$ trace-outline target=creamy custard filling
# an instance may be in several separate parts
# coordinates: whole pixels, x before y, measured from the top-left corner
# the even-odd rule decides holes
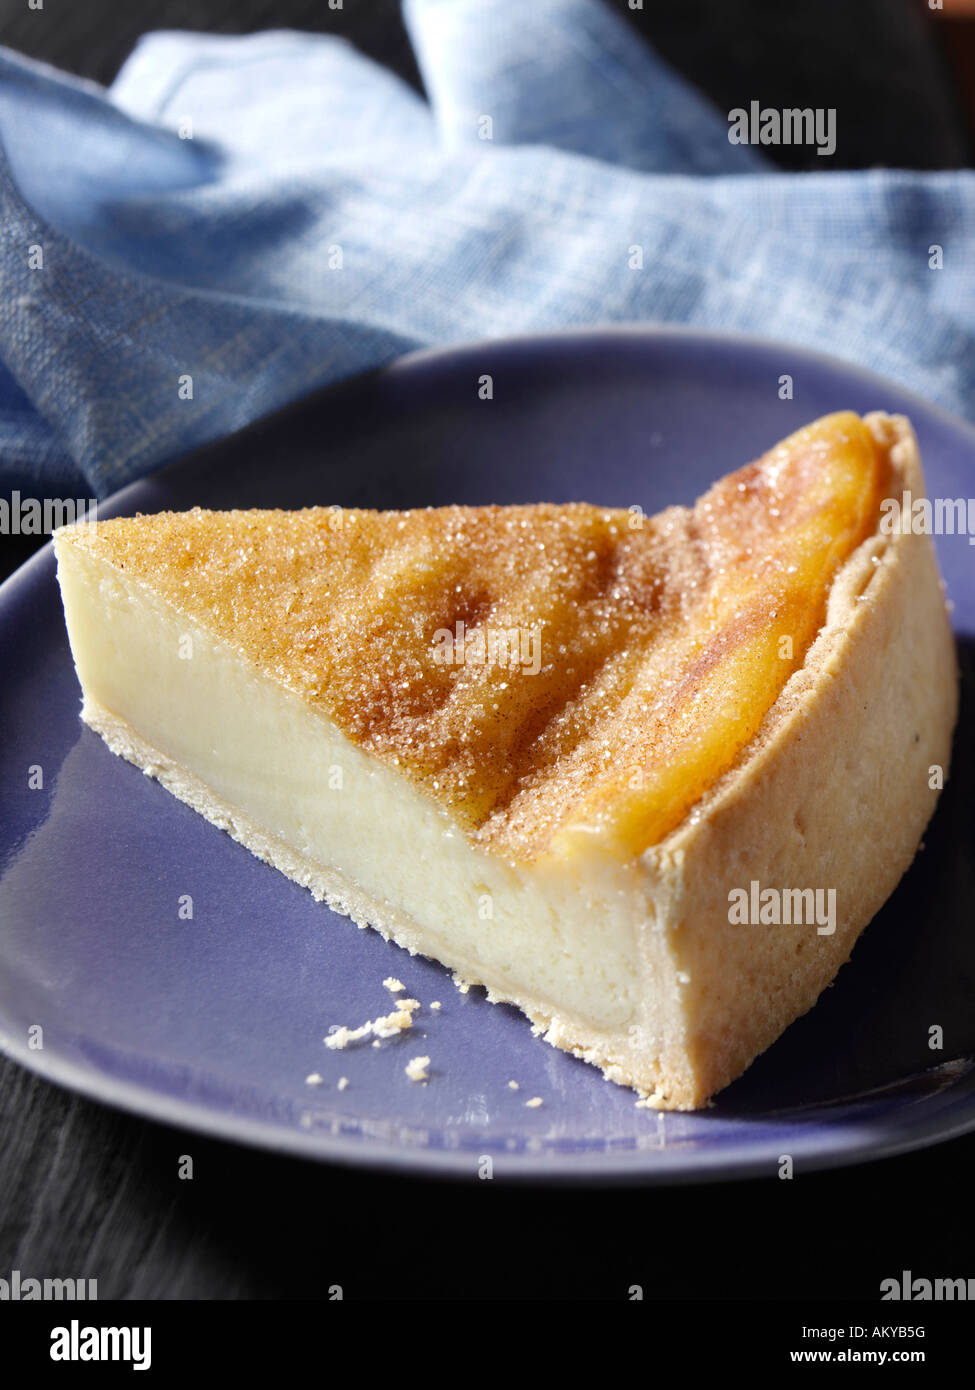
[[[581,861],[573,872],[538,872],[475,848],[446,807],[438,806],[412,782],[345,738],[325,714],[270,680],[228,643],[212,637],[123,572],[104,571],[83,549],[70,547],[60,557],[60,579],[85,702],[84,715],[122,753],[133,729],[141,744],[158,756],[152,770],[190,769],[218,808],[233,808],[313,866],[341,865],[345,879],[375,902],[395,904],[398,916],[424,925],[423,950],[500,991],[503,980],[543,1002],[556,1003],[600,1029],[624,1029],[636,1018],[646,973],[637,945],[638,928],[653,912],[642,885],[623,865],[605,864],[588,873]],[[668,969],[662,954],[656,968],[661,975]]]

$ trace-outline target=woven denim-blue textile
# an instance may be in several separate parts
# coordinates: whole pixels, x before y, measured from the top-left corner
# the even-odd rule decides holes
[[[613,321],[665,322],[754,333],[823,349],[885,374],[975,421],[975,174],[894,171],[779,173],[754,146],[729,142],[729,119],[665,67],[601,0],[406,0],[404,10],[427,92],[426,100],[341,40],[282,31],[232,39],[162,31],[142,39],[109,91],[0,51],[0,484],[52,495],[101,496],[200,443],[223,436],[305,392],[422,346]]]

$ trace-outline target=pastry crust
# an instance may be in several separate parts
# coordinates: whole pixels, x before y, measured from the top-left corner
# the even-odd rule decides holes
[[[709,791],[678,830],[643,856],[654,883],[658,914],[694,1000],[683,1055],[670,1062],[667,1104],[684,1109],[699,1107],[736,1077],[816,1000],[848,958],[859,934],[886,901],[913,860],[938,798],[929,770],[937,764],[947,776],[958,697],[957,658],[932,539],[919,534],[880,535],[879,531],[860,546],[834,580],[826,623],[736,766]],[[833,935],[821,935],[806,926],[729,924],[729,890],[748,888],[753,879],[763,887],[836,889],[837,921]],[[890,496],[927,495],[916,440],[908,418],[875,413],[864,418],[892,463]]]

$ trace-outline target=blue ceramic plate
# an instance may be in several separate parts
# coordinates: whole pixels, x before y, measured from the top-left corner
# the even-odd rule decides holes
[[[0,643],[6,672],[0,697],[0,1046],[43,1077],[144,1115],[298,1155],[417,1171],[470,1175],[488,1154],[497,1176],[671,1181],[774,1173],[781,1154],[792,1154],[797,1169],[856,1162],[933,1143],[975,1127],[975,977],[971,715],[975,552],[964,535],[938,538],[965,670],[964,707],[952,778],[916,863],[863,937],[832,990],[705,1113],[663,1115],[635,1107],[633,1094],[535,1038],[518,1011],[456,990],[448,973],[339,918],[115,756],[78,720],[79,693],[70,658],[49,546],[0,589]],[[807,421],[835,409],[906,411],[916,423],[932,495],[966,497],[975,491],[975,432],[887,382],[803,350],[746,339],[653,329],[609,329],[425,352],[305,401],[118,494],[100,515],[192,507],[338,505],[376,507],[581,500],[653,510],[685,502]],[[330,1024],[356,1025],[390,1007],[382,979],[393,973],[421,1002],[442,1001],[405,1039],[333,1053],[322,1045]],[[418,1052],[433,1058],[429,1085],[410,1084],[403,1065]],[[932,1024],[944,1029],[944,1051],[928,1050]],[[478,379],[493,377],[493,401],[479,400]],[[779,399],[779,378],[793,377],[794,399]],[[43,789],[29,788],[29,767],[43,769]],[[193,897],[192,921],[178,915],[184,894]]]

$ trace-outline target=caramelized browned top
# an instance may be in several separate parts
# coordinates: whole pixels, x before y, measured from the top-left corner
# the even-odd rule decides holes
[[[633,853],[666,834],[748,742],[822,623],[829,586],[839,564],[874,527],[883,480],[880,453],[859,417],[844,413],[810,427],[761,460],[722,480],[691,509],[672,508],[654,517],[582,504],[412,510],[403,513],[329,509],[169,513],[108,521],[72,537],[104,561],[137,578],[206,628],[235,645],[263,670],[329,715],[352,741],[410,776],[457,817],[475,843],[519,861],[570,849],[575,834],[601,833]]]

